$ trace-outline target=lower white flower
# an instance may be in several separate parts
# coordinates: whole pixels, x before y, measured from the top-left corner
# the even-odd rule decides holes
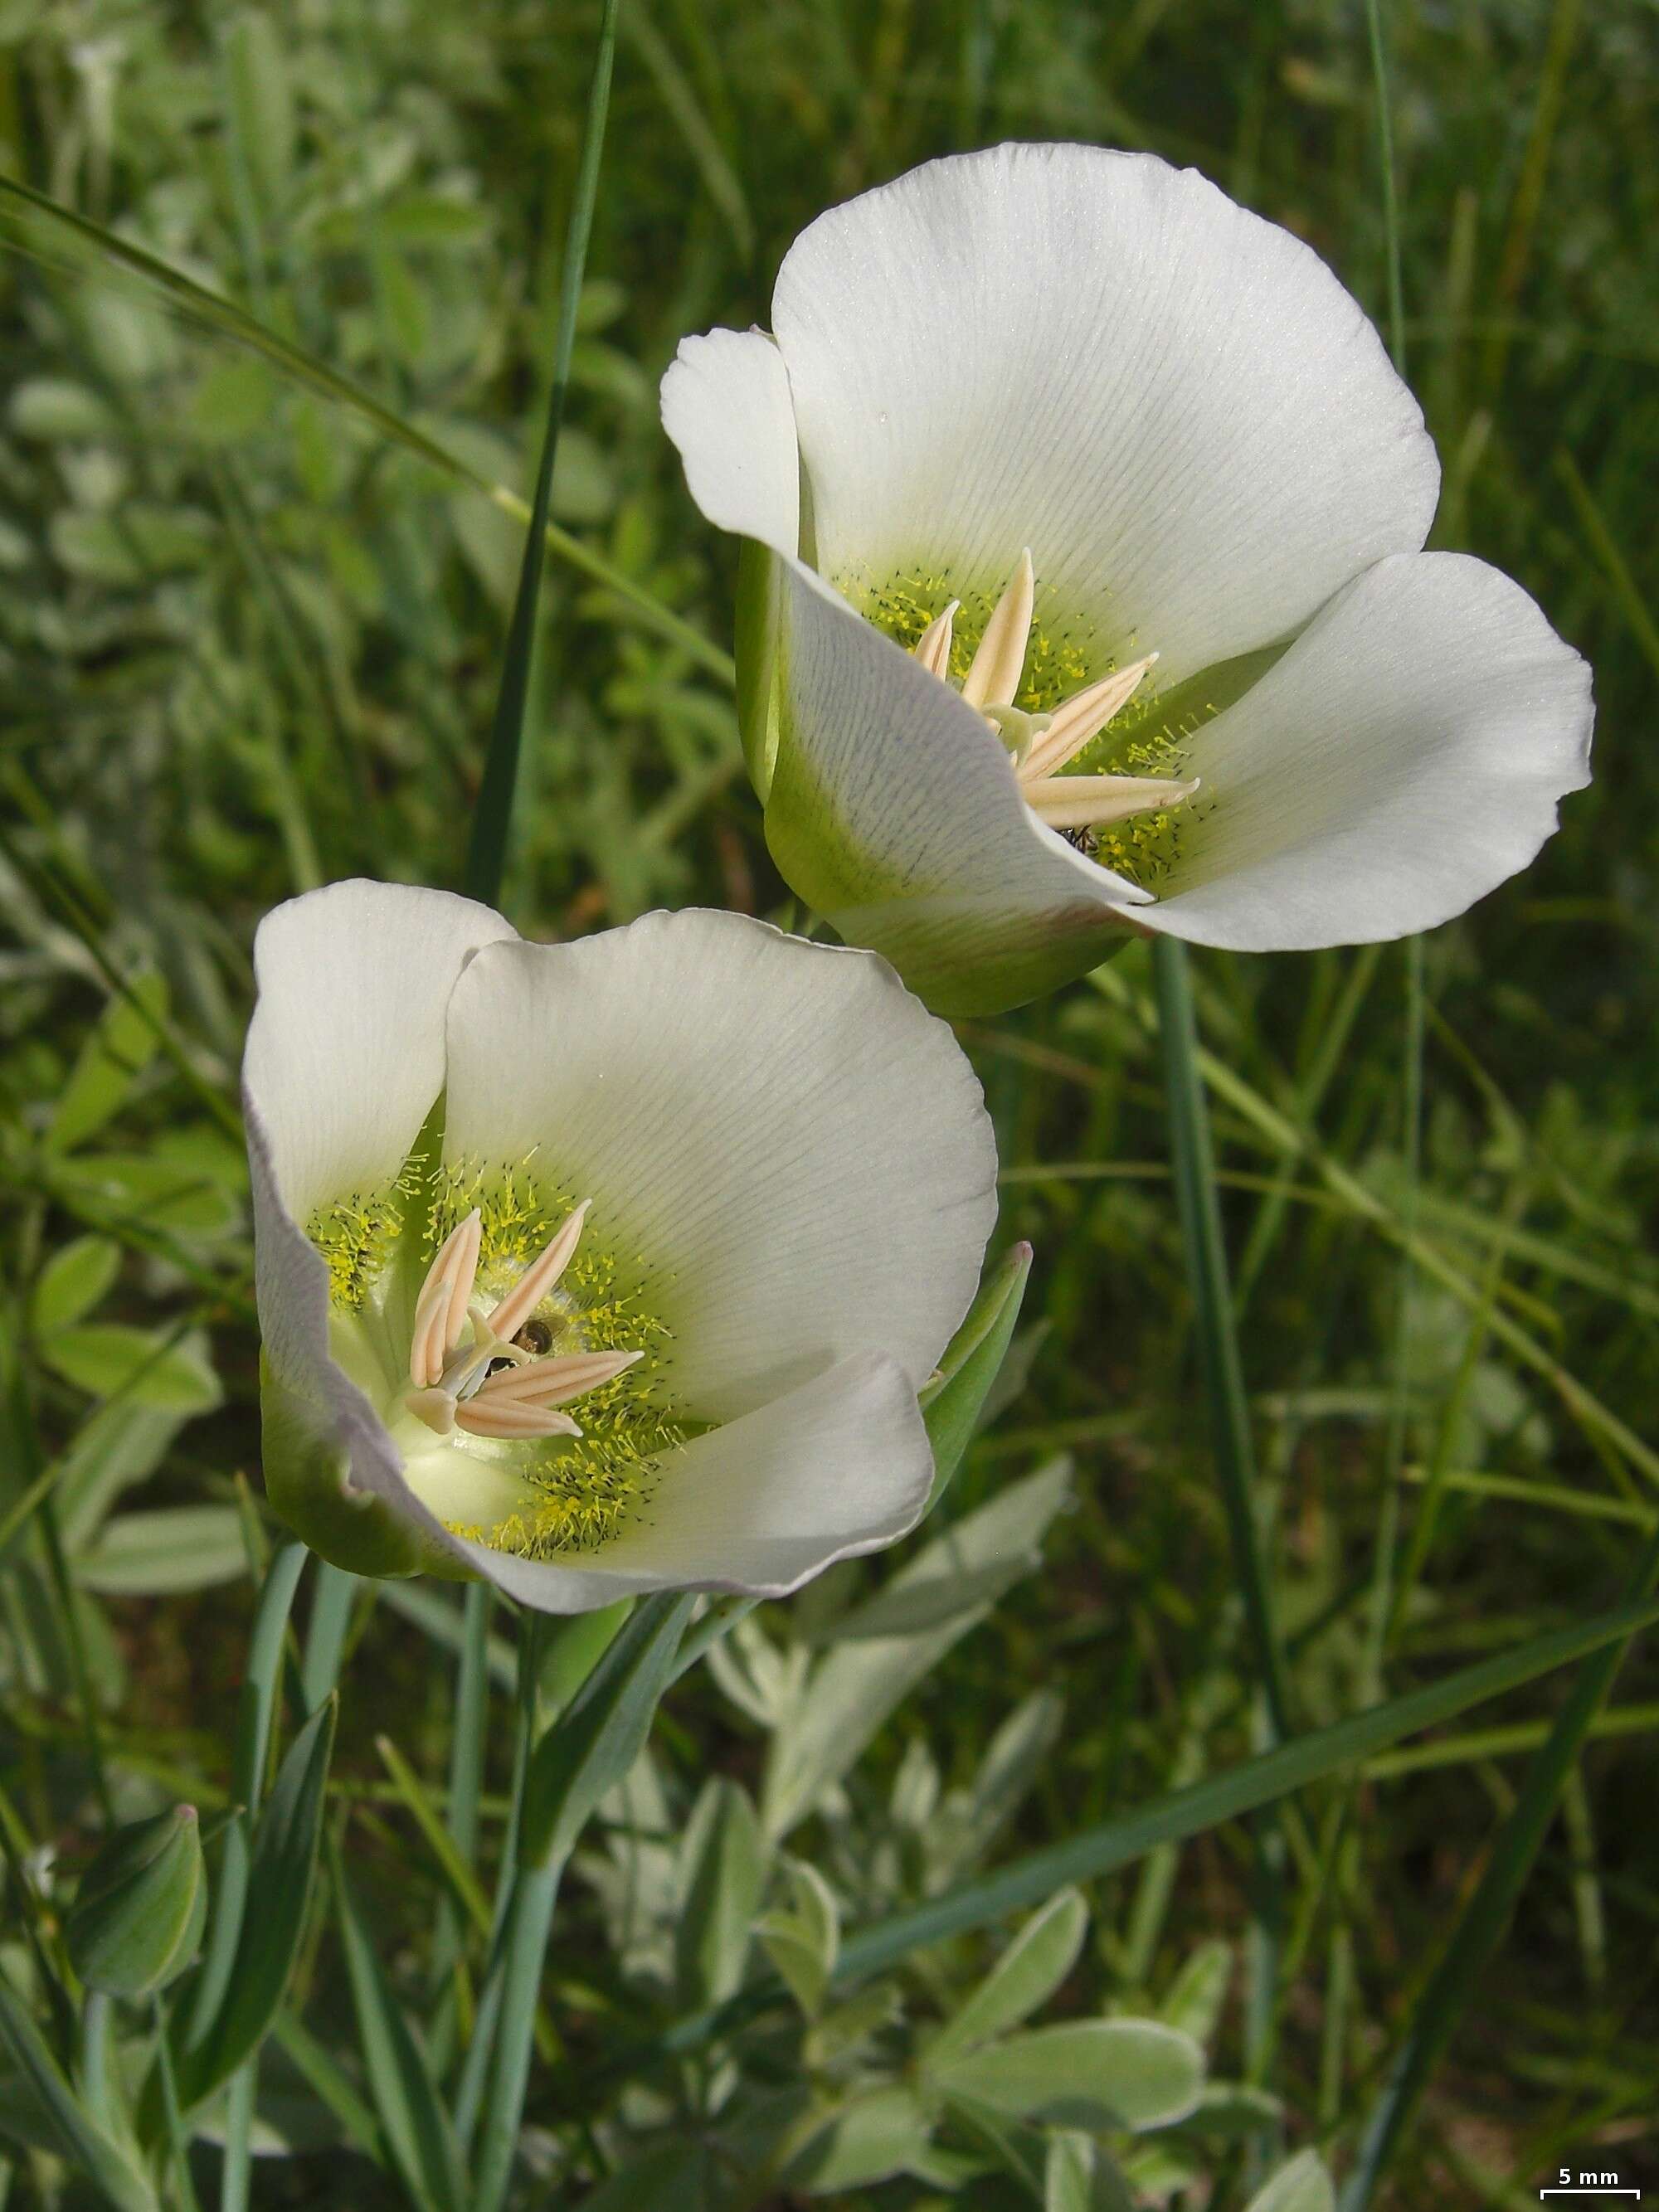
[[[255,1212],[267,1489],[278,1512],[322,1554],[360,1572],[482,1574],[533,1607],[571,1612],[664,1586],[786,1592],[835,1559],[888,1543],[913,1524],[927,1497],[933,1464],[916,1395],[971,1301],[995,1210],[995,1151],[975,1080],[951,1036],[873,956],[809,945],[746,918],[704,911],[659,915],[565,946],[526,945],[490,910],[449,895],[354,881],[299,898],[265,918],[255,946],[259,990],[243,1073]]]

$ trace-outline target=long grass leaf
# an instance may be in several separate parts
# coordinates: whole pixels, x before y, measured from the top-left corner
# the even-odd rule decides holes
[[[522,752],[523,730],[546,551],[550,489],[569,384],[570,368],[608,115],[616,39],[617,0],[608,0],[602,18],[579,168],[566,236],[553,362],[542,447],[483,781],[475,811],[464,878],[466,894],[491,905],[499,901]]]
[[[1463,1911],[1434,1972],[1418,1998],[1404,2043],[1366,2124],[1356,2162],[1342,2192],[1342,2212],[1364,2212],[1401,2142],[1438,2059],[1449,2044],[1462,2013],[1498,1949],[1582,1747],[1624,1659],[1628,1640],[1621,1638],[1595,1650],[1581,1668],[1553,1725],[1528,1772],[1519,1797],[1497,1839],[1486,1872]],[[1629,1585],[1629,1611],[1649,1597],[1659,1578],[1659,1531],[1649,1540]]]
[[[1009,1914],[1037,1906],[1061,1887],[1110,1875],[1169,1841],[1182,1841],[1229,1822],[1373,1756],[1410,1736],[1613,1644],[1620,1644],[1659,1620],[1659,1601],[1622,1606],[1567,1628],[1549,1632],[1270,1751],[1060,1843],[1026,1855],[1002,1869],[854,1933],[842,1948],[834,1978],[840,1982],[884,1972],[915,1950],[986,1927]],[[675,2022],[643,2050],[625,2053],[606,2076],[695,2049],[782,1998],[781,1986],[769,1981],[747,1989],[720,2008]]]

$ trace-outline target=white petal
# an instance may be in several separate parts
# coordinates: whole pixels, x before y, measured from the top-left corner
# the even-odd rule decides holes
[[[253,949],[258,997],[249,1030],[243,1073],[245,1093],[258,1110],[283,1206],[302,1225],[319,1204],[383,1183],[396,1173],[443,1084],[445,1011],[451,990],[467,958],[478,946],[515,936],[509,925],[491,909],[444,892],[355,880],[336,884],[275,908],[260,924]]]
[[[1357,304],[1309,246],[1237,206],[1194,172],[1176,172],[1156,158],[1070,145],[1010,146],[931,162],[820,217],[794,242],[780,270],[773,306],[812,504],[817,568],[848,587],[948,564],[950,589],[997,594],[1021,545],[1030,545],[1038,583],[1038,622],[1078,618],[1077,640],[1097,662],[1158,648],[1164,684],[1292,632],[1336,589],[1379,555],[1420,547],[1434,508],[1439,471],[1418,408]]]
[[[1188,757],[1203,786],[1169,897],[1139,917],[1151,926],[1195,941],[1243,949],[1300,948],[1389,939],[1430,927],[1459,913],[1528,862],[1555,827],[1559,799],[1586,783],[1593,712],[1589,665],[1555,635],[1532,599],[1500,572],[1465,556],[1433,552],[1383,561],[1339,595],[1257,684],[1194,738]]]
[[[911,1381],[891,1359],[867,1352],[665,1457],[647,1508],[610,1544],[564,1562],[544,1565],[450,1539],[451,1547],[515,1599],[548,1612],[582,1612],[634,1592],[684,1586],[781,1596],[836,1559],[879,1548],[913,1527],[929,1495],[933,1462]]]
[[[718,526],[792,555],[798,550],[799,524],[799,459],[787,370],[776,345],[763,333],[719,330],[684,340],[660,386],[663,424],[684,460],[689,489],[702,513]]]
[[[1024,802],[1008,751],[978,713],[851,610],[799,563],[784,562],[783,736],[766,816],[767,837],[786,880],[848,940],[875,946],[935,1006],[948,1012],[995,1011],[1036,995],[1103,959],[1119,937],[1125,911],[1140,912],[1147,894],[1082,855],[1039,822]]]
[[[584,1239],[644,1264],[650,1302],[672,1330],[672,1389],[696,1419],[731,1419],[866,1346],[889,1352],[919,1385],[971,1301],[995,1210],[994,1144],[977,1083],[951,1035],[871,956],[805,944],[741,915],[695,911],[658,915],[568,945],[489,947],[471,963],[451,1000],[447,1147],[452,1155],[516,1163],[533,1152],[550,1175],[594,1200]],[[890,647],[919,685],[945,699],[945,687]]]

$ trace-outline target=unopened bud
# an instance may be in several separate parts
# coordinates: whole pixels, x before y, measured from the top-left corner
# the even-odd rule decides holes
[[[129,1999],[147,1996],[177,1977],[193,1957],[201,1940],[206,1910],[206,1886],[196,1808],[187,1804],[119,1829],[101,1848],[82,1877],[65,1929],[69,1954],[77,1974],[89,1988]]]

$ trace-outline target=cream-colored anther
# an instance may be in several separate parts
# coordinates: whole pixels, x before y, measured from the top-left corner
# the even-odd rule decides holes
[[[1139,814],[1182,804],[1199,789],[1199,780],[1146,779],[1104,775],[1046,778],[1024,788],[1027,803],[1045,823],[1054,829],[1089,829]]]
[[[1158,657],[1156,653],[1109,675],[1062,702],[1050,714],[1047,729],[1033,744],[1019,767],[1023,781],[1029,781],[1051,775],[1065,767],[1126,705]]]
[[[1012,577],[987,624],[961,690],[965,702],[976,707],[1012,704],[1020,686],[1034,612],[1035,578],[1030,548],[1024,550]]]
[[[411,1337],[410,1380],[417,1390],[439,1383],[448,1356],[459,1342],[468,1313],[481,1249],[482,1224],[480,1211],[474,1209],[451,1233],[434,1257],[418,1296]]]
[[[961,604],[954,599],[927,626],[912,649],[913,656],[931,673],[942,680],[947,678],[953,635],[954,617]]]
[[[456,1409],[456,1427],[476,1437],[501,1440],[525,1440],[559,1436],[579,1438],[583,1432],[576,1422],[562,1412],[485,1396],[482,1395],[461,1402]]]
[[[546,1248],[489,1316],[489,1328],[495,1337],[509,1340],[526,1321],[538,1304],[552,1291],[574,1253],[591,1202],[586,1200],[576,1207]]]
[[[555,1407],[567,1402],[614,1379],[644,1355],[638,1350],[621,1352],[585,1352],[538,1358],[526,1364],[489,1375],[471,1402],[513,1403]]]

